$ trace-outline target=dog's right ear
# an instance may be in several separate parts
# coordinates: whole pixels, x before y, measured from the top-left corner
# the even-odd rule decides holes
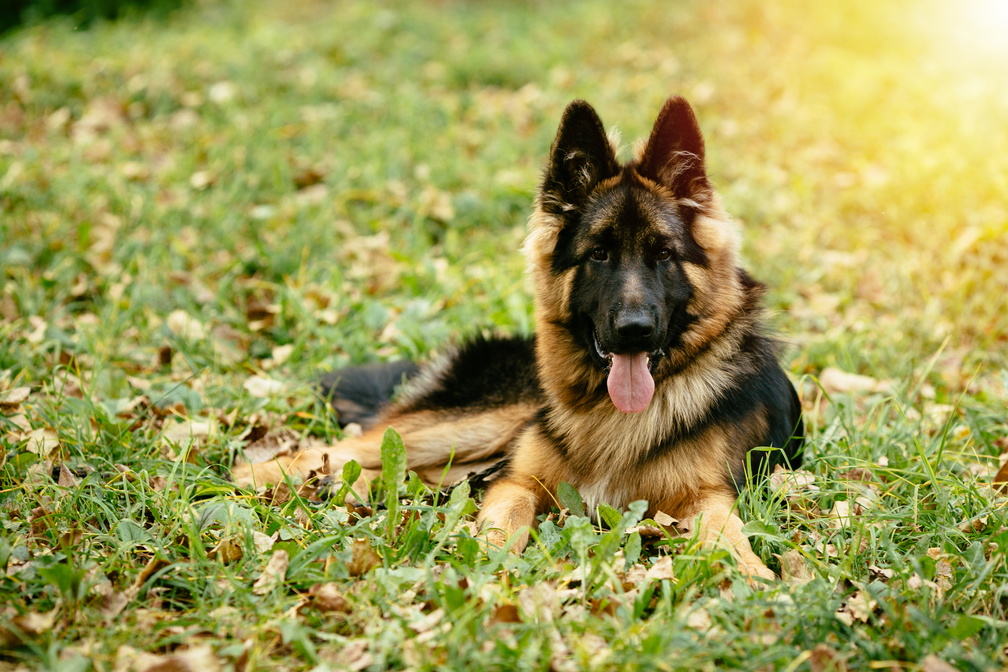
[[[579,209],[594,187],[600,182],[618,174],[620,168],[612,146],[607,138],[603,124],[596,112],[588,103],[582,100],[574,100],[566,108],[553,144],[540,191],[540,203],[545,211],[555,214],[561,214]]]

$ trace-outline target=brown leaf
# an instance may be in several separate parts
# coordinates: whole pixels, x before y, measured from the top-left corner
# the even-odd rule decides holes
[[[143,570],[139,573],[134,582],[133,587],[137,589],[141,588],[148,580],[153,575],[170,564],[166,559],[155,556],[148,561]]]
[[[9,620],[9,624],[0,625],[0,645],[9,646],[16,646],[22,643],[23,638],[34,638],[52,630],[55,623],[57,610],[55,609],[49,612],[43,613],[31,612],[15,616]]]
[[[200,340],[206,337],[206,329],[202,322],[193,317],[183,310],[178,309],[169,314],[165,323],[169,330],[174,334],[185,339]]]
[[[78,485],[77,479],[67,466],[65,464],[61,464],[59,468],[58,485],[65,488],[72,488]]]
[[[28,399],[31,391],[29,387],[20,387],[5,391],[0,391],[0,410],[9,411],[20,405]]]
[[[664,579],[675,580],[673,568],[673,561],[671,556],[663,556],[650,568],[646,571],[645,579],[650,580],[660,580]]]
[[[380,557],[374,551],[368,538],[355,538],[351,544],[351,558],[347,565],[348,572],[351,576],[358,577],[368,572],[368,571],[381,563]]]
[[[790,549],[779,556],[781,568],[781,577],[784,582],[791,585],[800,585],[810,581],[815,577],[805,558],[804,554],[798,549]]]
[[[40,428],[32,431],[28,435],[28,440],[26,448],[29,452],[34,453],[44,458],[48,456],[60,447],[60,443],[55,431],[51,429],[44,429]]]
[[[1000,468],[994,477],[993,484],[996,490],[1001,493],[1008,494],[1008,461],[1006,461]]]
[[[276,396],[282,394],[288,387],[282,382],[261,376],[250,376],[243,385],[244,389],[249,392],[252,396],[260,398],[266,398]]]
[[[289,564],[289,557],[286,550],[281,549],[274,552],[260,576],[253,585],[253,593],[257,595],[264,595],[276,589],[284,581]]]
[[[292,430],[286,428],[275,432],[269,432],[257,439],[253,440],[244,450],[247,461],[254,464],[267,461],[283,455],[287,455],[295,451],[299,445],[298,435]],[[258,432],[250,433],[250,437]]]
[[[309,594],[312,606],[322,611],[344,613],[350,613],[352,608],[335,583],[326,583],[324,584],[315,584],[309,590]]]
[[[488,624],[491,625],[501,623],[519,623],[521,621],[518,609],[516,605],[512,603],[504,603],[496,607],[490,617]]]
[[[846,372],[834,367],[828,367],[822,371],[818,378],[819,383],[827,394],[846,393],[889,393],[892,389],[892,383],[888,381],[881,381],[868,376]]]
[[[239,560],[243,557],[243,550],[239,544],[229,537],[224,537],[214,547],[207,552],[207,555],[210,559],[215,560],[223,564],[227,564]]]
[[[955,667],[939,658],[935,654],[930,654],[921,661],[920,668],[922,672],[959,672],[958,668]]]
[[[812,672],[846,672],[848,668],[843,660],[835,650],[825,644],[820,643],[810,652],[809,663]]]
[[[128,646],[122,646],[117,650],[114,668],[115,672],[130,670],[138,672],[216,672],[222,668],[221,661],[209,645],[199,645],[165,654],[155,654],[139,651]]]

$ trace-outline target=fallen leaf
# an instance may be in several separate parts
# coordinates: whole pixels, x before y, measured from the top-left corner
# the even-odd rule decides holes
[[[810,652],[809,665],[812,672],[845,672],[848,668],[843,660],[836,651],[827,645],[820,643],[813,648]]]
[[[1001,493],[1008,494],[1008,461],[1006,461],[1000,468],[994,477],[993,484],[996,490]]]
[[[264,595],[276,589],[284,581],[289,564],[289,557],[286,550],[281,549],[274,552],[260,576],[253,585],[253,593],[257,595]]]
[[[667,528],[670,527],[675,527],[679,521],[668,514],[659,510],[653,515],[653,520],[659,525]]]
[[[803,553],[798,549],[790,549],[779,556],[781,568],[781,577],[784,582],[790,585],[799,585],[807,583],[813,579],[814,575]]]
[[[350,576],[359,577],[366,573],[381,562],[380,558],[372,549],[370,541],[366,538],[355,538],[351,543],[351,558],[347,565],[347,569]]]
[[[939,658],[935,654],[930,654],[923,659],[920,664],[920,668],[922,672],[959,672],[958,668],[955,667]]]
[[[271,550],[275,542],[273,537],[260,532],[254,529],[252,532],[254,546],[257,552],[261,554]]]
[[[858,374],[849,373],[833,367],[828,367],[822,371],[818,378],[820,385],[827,394],[846,393],[889,393],[893,387],[892,383],[888,381],[881,381],[871,377]]]
[[[663,556],[650,568],[646,571],[645,580],[675,580],[675,575],[673,569],[673,561],[671,556]]]
[[[188,439],[206,438],[211,435],[214,426],[208,421],[185,420],[180,422],[173,422],[169,421],[165,426],[163,433],[163,438],[175,444],[179,444]]]
[[[77,483],[77,479],[67,466],[65,464],[61,464],[59,468],[58,483],[59,487],[70,488],[76,487]]]
[[[48,429],[37,429],[28,433],[28,441],[25,449],[42,457],[47,457],[54,451],[59,448],[60,444],[55,431]]]
[[[316,584],[311,587],[308,594],[311,599],[311,604],[320,611],[344,613],[351,613],[351,606],[335,583]]]
[[[138,672],[216,672],[222,668],[222,663],[209,645],[199,645],[165,654],[154,654],[140,651],[128,646],[122,646],[117,650],[115,664],[113,670],[119,672],[133,671]]]
[[[374,657],[368,650],[370,642],[366,639],[355,639],[346,644],[340,653],[340,658],[341,664],[351,670],[357,671],[366,669],[374,664]]]
[[[223,564],[228,564],[240,560],[243,556],[243,550],[239,544],[229,537],[225,537],[219,541],[216,545],[207,552],[207,555],[210,559],[215,560]]]
[[[846,610],[851,614],[854,619],[862,622],[867,623],[871,616],[877,606],[877,602],[869,595],[864,592],[859,590],[854,593],[847,601],[845,605]]]
[[[53,629],[58,608],[46,613],[31,612],[12,617],[7,624],[0,624],[0,644],[6,648],[21,645],[24,638],[35,638]]]
[[[686,627],[702,633],[709,633],[712,628],[712,620],[710,614],[705,608],[700,607],[692,610],[686,615]]]
[[[200,340],[206,337],[206,330],[202,322],[193,317],[183,310],[179,309],[169,314],[165,324],[172,333],[181,338],[196,340]]]
[[[244,389],[249,392],[253,397],[264,398],[275,396],[281,394],[286,388],[285,383],[261,376],[252,376],[243,383]]]
[[[512,603],[505,603],[495,607],[490,617],[488,624],[507,623],[518,623],[521,621],[518,609],[516,605]]]
[[[0,409],[8,410],[18,406],[28,399],[31,391],[29,387],[19,387],[4,392],[0,392]]]

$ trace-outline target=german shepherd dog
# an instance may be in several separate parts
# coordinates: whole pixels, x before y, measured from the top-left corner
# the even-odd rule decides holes
[[[431,485],[495,467],[477,519],[489,543],[523,550],[537,515],[548,509],[562,480],[574,486],[592,510],[601,502],[620,509],[635,500],[648,500],[650,516],[660,511],[680,521],[678,531],[693,530],[702,542],[731,549],[743,574],[770,579],[775,577],[750,547],[734,509],[737,494],[752,474],[765,473],[775,465],[799,466],[804,437],[799,399],[777,360],[778,347],[763,329],[762,286],[739,266],[738,230],[723,210],[705,171],[703,137],[690,105],[678,96],[667,100],[636,159],[621,164],[596,111],[584,101],[574,101],[566,108],[549,156],[524,247],[534,287],[536,331],[534,337],[476,338],[425,367],[403,364],[350,368],[327,380],[336,408],[371,425],[361,436],[257,464],[235,466],[236,482],[259,485],[334,471],[353,458],[364,468],[364,481],[380,472],[380,446],[385,429],[394,426],[406,444],[409,466]],[[410,378],[398,400],[377,413],[403,375]]]

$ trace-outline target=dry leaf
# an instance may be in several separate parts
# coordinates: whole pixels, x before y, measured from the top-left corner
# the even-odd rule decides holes
[[[0,392],[0,410],[6,411],[18,406],[28,399],[31,391],[29,387],[19,387],[4,392]]]
[[[166,325],[171,332],[177,336],[188,339],[197,340],[203,339],[206,335],[206,330],[202,322],[191,316],[183,310],[179,309],[170,313],[166,320]]]
[[[253,586],[253,593],[257,595],[264,595],[276,589],[284,580],[289,564],[289,557],[287,551],[281,549],[273,553],[262,573]]]
[[[779,556],[781,568],[781,577],[784,582],[790,585],[800,585],[810,581],[815,577],[803,553],[798,549],[790,549]]]
[[[920,668],[922,672],[959,672],[958,668],[955,667],[939,658],[935,654],[930,654],[923,659],[920,664]]]
[[[279,456],[290,454],[300,447],[297,434],[293,430],[283,429],[276,432],[270,432],[249,444],[243,451],[248,462],[253,464],[267,461]]]
[[[221,662],[209,645],[199,645],[167,654],[155,654],[139,651],[128,646],[122,646],[117,650],[115,665],[113,669],[117,672],[133,671],[138,672],[216,672],[222,668]]]
[[[22,644],[22,637],[33,638],[50,631],[54,626],[58,608],[49,612],[43,613],[31,612],[15,616],[9,620],[9,624],[0,624],[0,647],[17,646]]]
[[[54,451],[59,448],[60,444],[55,431],[48,429],[37,429],[28,433],[28,440],[26,448],[29,452],[34,453],[42,457],[47,457]]]
[[[867,623],[871,616],[877,606],[877,602],[863,591],[859,590],[847,600],[845,607],[854,619],[862,622]]]
[[[653,519],[658,525],[668,528],[669,527],[675,527],[679,521],[668,514],[659,510],[654,514]]]
[[[330,612],[347,613],[351,613],[351,606],[335,583],[326,583],[324,584],[315,584],[309,590],[309,594],[312,606],[322,611]]]
[[[894,385],[888,381],[881,381],[871,377],[858,374],[849,373],[833,367],[828,367],[822,371],[818,379],[821,386],[827,394],[846,393],[889,393]]]
[[[214,547],[207,552],[207,556],[211,559],[226,564],[239,560],[243,557],[243,550],[239,544],[229,537],[225,537],[218,542]]]
[[[810,669],[814,672],[845,672],[848,668],[843,660],[836,651],[827,645],[822,643],[817,645],[810,653],[809,662]]]
[[[661,580],[665,579],[672,580],[676,578],[673,571],[673,562],[671,556],[663,556],[650,568],[646,571],[645,580]]]
[[[712,620],[710,614],[706,609],[701,607],[691,610],[686,617],[686,627],[702,633],[709,633],[712,628]]]
[[[341,664],[351,670],[357,671],[366,669],[374,664],[374,658],[368,650],[369,644],[368,640],[364,639],[357,639],[351,641],[344,647],[339,656]]]
[[[254,547],[258,553],[262,554],[272,549],[275,542],[274,538],[269,535],[267,535],[256,530],[252,530],[252,534]]]
[[[496,607],[490,617],[488,624],[491,625],[499,623],[518,623],[521,621],[518,609],[516,605],[512,603],[504,603]]]
[[[380,558],[374,551],[368,538],[354,538],[351,544],[351,558],[347,565],[347,569],[350,576],[359,577],[366,573],[381,562]]]
[[[275,396],[284,392],[286,388],[285,384],[279,381],[260,376],[252,376],[246,380],[243,386],[245,390],[255,397],[264,398]]]
[[[816,477],[811,473],[802,469],[794,470],[789,470],[777,465],[768,480],[771,488],[775,493],[785,497],[789,501],[793,501],[817,490]]]
[[[993,482],[994,487],[998,492],[1008,494],[1008,461],[1006,461],[1000,468],[994,477]]]
[[[78,484],[77,479],[64,463],[59,466],[58,485],[65,488],[73,488]]]
[[[168,422],[165,426],[163,433],[163,438],[175,444],[179,444],[188,439],[205,438],[211,435],[214,426],[208,421],[185,420],[181,422]]]

